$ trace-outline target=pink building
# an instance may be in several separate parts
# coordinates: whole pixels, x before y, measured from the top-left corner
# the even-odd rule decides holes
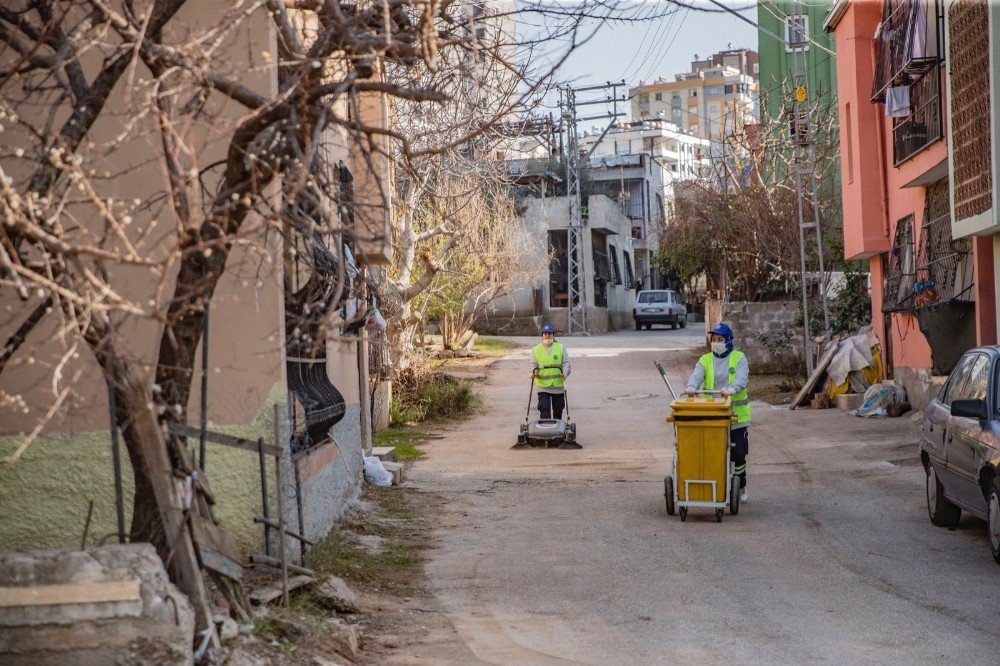
[[[836,2],[824,25],[835,34],[837,56],[845,254],[848,259],[868,260],[872,279],[873,324],[882,345],[886,376],[905,386],[915,408],[923,408],[964,350],[976,345],[997,342],[993,239],[990,224],[971,230],[963,226],[964,208],[956,209],[954,192],[964,184],[956,178],[955,143],[948,135],[954,113],[970,118],[975,105],[968,97],[975,84],[956,85],[955,75],[946,73],[949,47],[954,55],[956,41],[947,39],[947,13],[939,1],[891,0],[887,2]],[[965,186],[974,191],[981,185],[971,182]]]

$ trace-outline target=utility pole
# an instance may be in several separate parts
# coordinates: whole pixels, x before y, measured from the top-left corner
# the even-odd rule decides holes
[[[811,334],[807,277],[807,232],[815,230],[815,237],[819,277],[824,280],[825,272],[815,170],[815,138],[810,106],[808,84],[808,58],[809,36],[803,24],[798,24],[790,32],[790,40],[787,45],[791,49],[790,68],[792,87],[790,138],[793,149],[793,172],[795,183],[800,250],[800,277],[803,317],[804,347],[807,375],[811,375],[814,370],[813,342]],[[825,283],[821,282],[820,291],[824,320],[824,335],[829,335],[829,314]],[[789,16],[796,18],[805,16],[806,7],[801,0],[792,0],[789,5]]]
[[[589,158],[619,117],[626,112],[618,107],[628,103],[626,83],[622,82],[574,88],[567,85],[559,89],[563,141],[562,145],[567,191],[568,210],[567,249],[567,283],[568,299],[567,334],[588,334],[586,311],[586,266],[584,254],[584,228],[589,220],[583,216],[580,180],[581,171],[589,166]],[[581,159],[577,127],[578,122],[610,118],[609,123],[586,156]],[[578,106],[603,105],[608,109],[603,113],[582,117],[577,116]],[[585,99],[577,100],[578,93],[585,93]]]

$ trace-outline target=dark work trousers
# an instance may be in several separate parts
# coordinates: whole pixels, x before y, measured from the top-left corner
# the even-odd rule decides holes
[[[556,394],[543,392],[539,392],[537,406],[541,419],[548,419],[553,418],[553,413],[555,419],[561,419],[565,403],[565,394]]]
[[[732,445],[731,454],[731,459],[734,466],[734,472],[740,479],[740,489],[744,488],[747,484],[746,479],[746,460],[748,453],[748,427],[730,430],[730,441]]]

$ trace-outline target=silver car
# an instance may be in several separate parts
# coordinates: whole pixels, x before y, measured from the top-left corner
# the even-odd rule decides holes
[[[679,295],[673,290],[644,290],[637,294],[633,315],[636,330],[640,330],[644,326],[650,330],[654,324],[669,324],[673,330],[678,326],[682,328],[686,327],[687,311],[686,306],[680,299]]]
[[[962,356],[936,398],[925,408],[919,452],[926,474],[926,493],[929,518],[934,525],[949,527],[957,525],[962,511],[986,520],[992,553],[995,560],[1000,563],[1000,411],[1000,346],[987,346],[973,349]]]

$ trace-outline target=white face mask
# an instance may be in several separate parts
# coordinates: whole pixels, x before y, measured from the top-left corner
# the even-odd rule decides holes
[[[711,345],[712,352],[718,355],[724,354],[726,351],[726,347],[727,347],[725,342],[713,342]]]
[[[552,337],[544,337],[543,336],[542,341],[543,346],[548,347],[552,345],[554,338]]]

